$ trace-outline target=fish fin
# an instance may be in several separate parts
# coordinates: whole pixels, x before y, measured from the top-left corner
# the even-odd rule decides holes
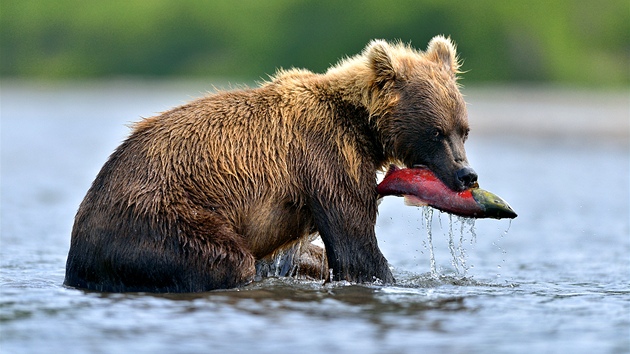
[[[404,195],[404,199],[405,205],[410,206],[424,206],[428,205],[426,202],[415,196],[411,195]]]

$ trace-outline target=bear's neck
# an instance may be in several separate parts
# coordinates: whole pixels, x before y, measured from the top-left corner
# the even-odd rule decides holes
[[[364,151],[364,156],[370,156],[375,168],[379,169],[388,164],[390,159],[385,153],[381,135],[378,130],[379,120],[384,111],[382,98],[378,96],[377,91],[373,86],[372,79],[373,73],[365,64],[354,60],[350,60],[336,67],[331,68],[324,74],[317,74],[304,70],[293,69],[279,72],[273,81],[282,85],[277,85],[282,88],[283,92],[291,92],[291,96],[307,91],[318,102],[324,102],[335,107],[336,122],[345,126],[346,133],[350,131]]]
[[[363,108],[367,110],[370,116],[374,114],[370,109],[373,104],[375,97],[372,97],[371,82],[370,83],[372,74],[370,69],[362,62],[354,60],[355,61],[348,61],[330,69],[323,76],[324,81],[328,84],[330,92],[340,95],[343,100],[355,106]]]
[[[334,105],[341,121],[347,124],[347,128],[355,134],[364,156],[369,156],[377,170],[388,164],[389,159],[383,150],[384,145],[378,130],[378,121],[381,113],[373,102],[377,101],[378,97],[371,92],[369,79],[370,71],[366,68],[365,72],[360,72],[361,67],[353,69],[346,68],[336,71],[332,69],[320,76],[320,89]]]

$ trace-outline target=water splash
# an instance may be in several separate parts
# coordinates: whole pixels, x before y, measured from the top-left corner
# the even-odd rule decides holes
[[[464,275],[466,275],[468,270],[472,267],[472,265],[468,266],[466,264],[466,259],[467,255],[464,247],[466,230],[464,229],[468,226],[467,232],[471,234],[470,244],[471,246],[476,243],[476,239],[475,220],[477,219],[472,218],[458,217],[457,219],[460,224],[460,236],[458,248],[458,258],[462,267],[464,271]]]
[[[477,242],[476,241],[477,237],[475,227],[475,219],[473,218],[462,218],[466,221],[464,222],[469,225],[469,231],[471,234],[471,245],[472,245]]]
[[[422,208],[424,221],[427,232],[427,241],[430,254],[430,262],[431,276],[437,278],[439,275],[436,265],[433,245],[432,238],[432,223],[433,219],[434,209],[426,206]]]
[[[454,217],[449,213],[448,227],[447,231],[441,219],[441,214],[439,214],[438,220],[441,229],[445,231],[445,235],[448,239],[448,247],[451,257],[451,264],[454,269],[454,274],[457,276],[466,277],[469,269],[474,267],[467,265],[466,261],[467,255],[465,248],[465,244],[467,241],[466,236],[469,232],[471,236],[470,243],[472,245],[476,243],[475,219],[456,216]],[[429,250],[430,256],[430,272],[431,276],[437,279],[444,275],[439,273],[436,263],[433,241],[433,232],[432,225],[433,223],[434,209],[427,207],[422,207],[422,225],[426,228],[427,236],[426,241],[422,241],[423,247]],[[459,223],[459,238],[456,237],[457,223]]]
[[[449,214],[449,223],[448,240],[448,244],[449,250],[451,254],[452,260],[451,262],[455,270],[456,274],[460,274],[460,270],[459,268],[460,262],[458,258],[456,253],[454,240],[453,223],[453,219],[452,214]]]
[[[281,273],[282,260],[284,259],[287,253],[288,252],[280,252],[282,253],[278,255],[275,260],[274,275],[275,277],[279,277]]]
[[[323,252],[320,268],[320,277],[325,280],[325,277],[327,266],[328,265],[324,247],[322,247],[322,254]],[[334,279],[331,276],[330,280]],[[332,271],[332,268],[329,269]]]
[[[258,281],[268,277],[289,277],[297,279],[307,279],[324,280],[329,279],[329,270],[326,255],[325,246],[318,233],[314,233],[302,239],[287,247],[277,250],[271,255],[256,261],[255,267],[256,269],[255,280]]]
[[[468,266],[466,263],[467,254],[464,245],[466,241],[465,236],[467,232],[471,234],[470,244],[474,245],[476,242],[475,219],[456,216],[455,220],[450,213],[449,216],[448,244],[452,259],[451,262],[457,275],[461,275],[465,277],[472,266]],[[455,237],[454,226],[455,222],[460,224],[459,231],[459,239],[456,248],[455,245]]]
[[[505,256],[508,252],[500,246],[499,245],[499,241],[505,237],[508,233],[510,229],[512,221],[513,220],[509,220],[508,226],[501,234],[498,240],[494,241],[492,245],[496,246],[501,253],[502,255],[502,263],[497,265],[497,269],[499,270],[502,268],[502,264],[506,264]],[[496,277],[499,278],[501,277],[501,273],[499,272],[498,271]]]
[[[460,235],[457,252],[458,253],[457,258],[462,267],[464,272],[464,276],[466,275],[469,268],[466,264],[466,255],[467,257],[466,251],[464,247],[465,237],[464,238],[465,232],[465,227],[470,221],[471,219],[474,224],[474,219],[466,218],[459,216],[458,215],[457,220],[460,224]]]

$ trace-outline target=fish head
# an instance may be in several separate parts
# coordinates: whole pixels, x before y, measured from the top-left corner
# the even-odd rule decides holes
[[[504,200],[498,196],[488,191],[474,187],[471,192],[474,199],[484,210],[484,217],[499,219],[506,218],[516,218],[517,215],[510,205]]]

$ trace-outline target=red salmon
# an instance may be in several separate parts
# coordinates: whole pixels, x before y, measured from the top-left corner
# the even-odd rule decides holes
[[[378,193],[382,196],[392,195],[404,196],[407,204],[419,206],[427,205],[445,212],[466,217],[479,218],[515,218],[517,215],[509,205],[503,199],[488,191],[475,187],[460,192],[456,192],[450,189],[437,178],[429,169],[423,167],[401,168],[391,165],[383,180],[377,187]]]

